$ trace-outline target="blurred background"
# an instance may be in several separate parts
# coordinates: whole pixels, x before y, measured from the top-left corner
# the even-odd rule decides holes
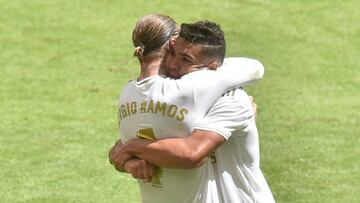
[[[227,43],[227,56],[247,56],[262,61],[266,68],[265,78],[256,85],[247,88],[248,93],[252,95],[258,105],[257,123],[260,133],[261,155],[261,166],[277,202],[360,202],[360,92],[360,26],[360,2],[335,0],[321,1],[298,0],[294,1],[276,0],[208,0],[172,2],[168,1],[133,1],[95,0],[54,1],[42,0],[23,1],[0,0],[0,174],[1,178],[0,202],[140,202],[139,190],[135,181],[129,175],[117,173],[108,162],[107,152],[118,138],[117,115],[117,104],[120,91],[127,81],[137,77],[139,70],[137,60],[132,56],[133,50],[131,39],[132,30],[137,20],[144,15],[155,12],[166,14],[172,17],[179,23],[207,19],[219,23],[225,32]]]

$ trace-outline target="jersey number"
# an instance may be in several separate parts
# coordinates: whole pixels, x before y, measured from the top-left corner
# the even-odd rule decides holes
[[[152,140],[156,139],[155,136],[154,132],[152,128],[146,128],[142,129],[139,129],[136,136],[140,139],[145,139]],[[162,177],[162,168],[156,166],[155,170],[155,174],[152,178],[152,186],[155,187],[162,187],[162,184],[160,180]]]

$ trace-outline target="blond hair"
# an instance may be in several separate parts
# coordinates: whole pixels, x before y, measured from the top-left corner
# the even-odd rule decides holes
[[[138,57],[140,60],[146,57],[162,57],[166,51],[163,48],[166,43],[173,37],[177,35],[179,29],[175,21],[170,17],[165,15],[154,13],[155,14],[150,14],[143,17],[137,22],[133,31],[132,36],[133,44],[135,48],[134,52],[134,56]]]

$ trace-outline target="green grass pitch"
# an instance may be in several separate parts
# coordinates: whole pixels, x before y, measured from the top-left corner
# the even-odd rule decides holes
[[[137,19],[146,14],[156,12],[168,14],[180,23],[206,19],[218,22],[225,31],[228,45],[227,56],[245,56],[259,58],[266,67],[265,78],[257,85],[247,88],[248,92],[254,96],[259,108],[257,120],[261,138],[261,165],[277,202],[360,202],[360,126],[360,50],[359,1],[257,0],[189,1],[131,1],[99,0],[49,1],[45,0],[19,1],[0,0],[0,174],[1,178],[0,202],[140,202],[139,191],[135,182],[130,176],[117,173],[107,161],[107,152],[117,137],[117,101],[120,90],[127,80],[136,77],[139,71],[137,62],[132,56],[131,32]]]

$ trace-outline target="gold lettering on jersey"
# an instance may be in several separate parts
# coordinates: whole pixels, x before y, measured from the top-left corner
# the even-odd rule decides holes
[[[188,114],[188,110],[184,108],[180,109],[179,113],[176,117],[177,120],[179,121],[183,121],[185,119],[185,115]]]
[[[128,116],[130,113],[130,104],[128,103],[126,103],[126,109]]]
[[[146,113],[147,112],[146,105],[147,103],[145,99],[143,102],[141,102],[140,112],[142,113]]]
[[[154,104],[153,100],[150,100],[147,111],[148,113],[152,112],[150,113],[154,113],[154,106],[153,102]]]
[[[170,105],[169,109],[168,107],[167,115],[170,117],[174,117],[176,114],[178,109],[176,105]]]
[[[159,101],[149,100],[145,100],[141,101],[132,101],[120,104],[118,111],[118,123],[120,124],[122,119],[123,119],[129,116],[135,115],[139,113],[147,113],[158,114],[172,118],[176,119],[176,120],[181,122],[185,120],[186,116],[189,112],[187,108],[181,108],[174,104],[169,104],[165,102],[163,103]]]
[[[158,101],[157,100],[157,105],[156,106],[154,114],[155,113],[161,112],[164,117],[166,109],[167,104],[165,103],[161,103]]]
[[[120,128],[121,121],[122,117],[121,112],[119,107],[118,110],[118,127]]]
[[[122,104],[120,107],[121,116],[123,117],[127,117],[127,115],[128,115],[126,110],[125,105]]]
[[[136,102],[132,102],[131,105],[131,112],[132,114],[136,114],[137,110],[137,107]]]
[[[131,115],[136,114],[137,110],[137,104],[136,102],[132,102],[130,103],[126,103],[126,105],[122,104],[122,106],[121,104],[118,110],[118,123],[120,124],[121,119],[125,118],[126,117]]]

